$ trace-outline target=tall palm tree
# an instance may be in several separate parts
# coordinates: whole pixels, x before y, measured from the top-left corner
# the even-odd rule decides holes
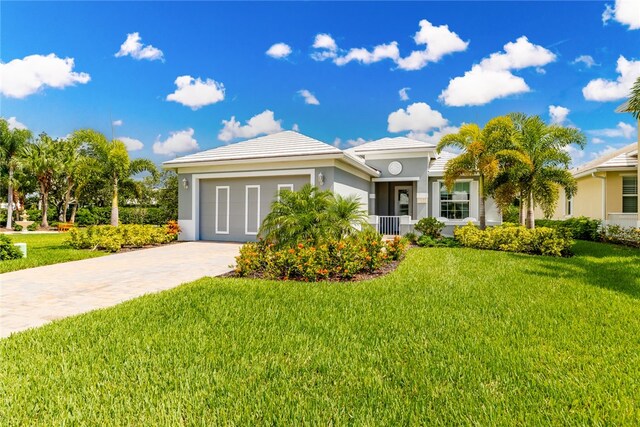
[[[35,142],[25,146],[24,151],[24,157],[25,165],[34,176],[36,177],[42,205],[41,208],[42,216],[41,227],[48,228],[48,219],[49,195],[53,187],[56,173],[59,169],[60,165],[55,141],[45,133],[41,133]]]
[[[482,129],[476,124],[464,124],[457,133],[444,136],[437,145],[437,152],[441,152],[445,148],[451,147],[463,150],[461,154],[447,162],[444,177],[445,185],[451,189],[457,179],[465,175],[477,175],[479,179],[479,225],[481,229],[486,229],[486,199],[489,192],[490,185],[499,172],[499,154],[511,148],[512,123],[509,117],[503,116],[491,119]]]
[[[101,172],[105,178],[109,180],[112,190],[111,225],[117,226],[119,222],[119,209],[118,190],[123,181],[129,180],[131,176],[145,171],[149,172],[155,176],[158,173],[154,163],[147,159],[139,159],[131,160],[124,143],[116,139],[110,141],[101,133],[91,129],[82,129],[74,132],[71,138],[76,140],[81,144],[86,144],[88,155],[96,159],[101,168]]]
[[[81,149],[81,142],[73,138],[68,138],[59,142],[58,147],[58,152],[61,166],[60,171],[62,175],[62,185],[64,189],[63,200],[63,207],[60,213],[59,221],[67,222],[67,218],[68,208],[72,201],[74,189],[78,183],[79,176],[82,172],[87,173],[86,169],[82,167],[85,160],[84,150]]]
[[[571,160],[566,148],[574,143],[583,149],[586,143],[585,135],[576,128],[557,125],[548,125],[538,116],[530,116],[520,113],[510,114],[514,126],[513,141],[517,150],[525,157],[524,166],[514,179],[521,194],[521,201],[526,207],[526,219],[525,223],[528,228],[535,228],[534,208],[539,205],[546,213],[551,213],[555,208],[559,195],[558,187],[563,188],[569,198],[576,192],[577,186],[575,179],[568,170]]]
[[[20,166],[21,158],[21,154],[26,144],[28,143],[32,136],[30,131],[25,129],[9,129],[8,122],[4,119],[0,119],[0,159],[2,162],[2,169],[6,169],[8,176],[7,186],[8,190],[7,195],[7,203],[8,201],[6,229],[10,229],[12,226],[14,186],[14,174],[16,169]]]

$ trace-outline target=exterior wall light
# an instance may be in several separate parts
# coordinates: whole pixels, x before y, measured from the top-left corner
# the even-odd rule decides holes
[[[323,173],[321,171],[318,175],[318,182],[320,186],[323,186],[324,184],[324,178],[325,178]]]
[[[187,179],[188,178],[183,178],[182,182],[183,186],[184,189],[188,189],[189,187],[189,183]]]

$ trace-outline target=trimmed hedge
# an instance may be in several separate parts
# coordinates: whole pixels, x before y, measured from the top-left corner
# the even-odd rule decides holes
[[[13,244],[11,238],[4,234],[0,234],[0,261],[18,259],[23,257],[23,253],[18,247]]]
[[[325,280],[348,280],[360,273],[373,273],[389,262],[401,259],[404,255],[407,245],[405,240],[397,236],[393,241],[383,242],[381,233],[366,230],[340,240],[329,240],[316,246],[309,243],[299,243],[291,247],[277,248],[274,244],[263,241],[248,243],[241,247],[240,254],[236,259],[235,273],[241,277],[257,277],[280,280],[296,280],[310,282]]]
[[[168,243],[176,239],[179,231],[171,225],[161,226],[128,224],[115,227],[108,225],[90,226],[86,228],[73,228],[69,230],[69,237],[65,242],[73,248],[80,249],[103,250],[109,252],[118,252],[122,247],[133,248],[137,248]]]
[[[160,208],[154,207],[119,207],[119,219],[121,224],[139,224],[162,225],[175,218],[170,218],[166,211]],[[111,207],[92,207],[90,208],[81,208],[77,211],[75,220],[77,225],[81,226],[96,225],[106,225],[110,224],[111,216]]]
[[[573,243],[570,235],[564,234],[559,230],[545,227],[530,229],[520,226],[505,225],[487,228],[486,230],[481,230],[472,224],[454,229],[454,235],[461,245],[466,247],[541,255],[560,256],[570,256]]]
[[[570,234],[572,238],[581,240],[596,241],[601,241],[600,234],[601,221],[583,216],[564,220],[555,220],[541,219],[535,220],[535,225],[538,227],[544,227],[556,229],[565,234]]]

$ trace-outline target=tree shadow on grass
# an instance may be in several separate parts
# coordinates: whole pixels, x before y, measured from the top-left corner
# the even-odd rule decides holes
[[[568,279],[626,294],[640,300],[640,250],[616,245],[588,242],[577,242],[574,248],[575,255],[570,258],[558,258],[542,256],[529,257],[526,266],[523,271],[534,276],[542,276],[551,278]]]

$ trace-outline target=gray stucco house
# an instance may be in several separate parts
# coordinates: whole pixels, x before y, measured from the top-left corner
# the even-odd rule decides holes
[[[477,176],[458,180],[450,194],[442,183],[445,163],[456,155],[448,152],[437,154],[434,145],[405,137],[385,138],[344,150],[293,131],[284,131],[177,158],[163,164],[164,168],[176,170],[179,181],[179,224],[182,230],[180,240],[255,241],[260,226],[279,190],[286,189],[299,190],[306,182],[345,196],[354,195],[358,197],[364,210],[369,213],[370,222],[385,234],[405,234],[421,218],[429,216],[437,217],[447,225],[446,231],[451,232],[454,226],[477,221],[479,200]],[[491,199],[487,203],[487,225],[493,225],[501,223],[501,215]]]

